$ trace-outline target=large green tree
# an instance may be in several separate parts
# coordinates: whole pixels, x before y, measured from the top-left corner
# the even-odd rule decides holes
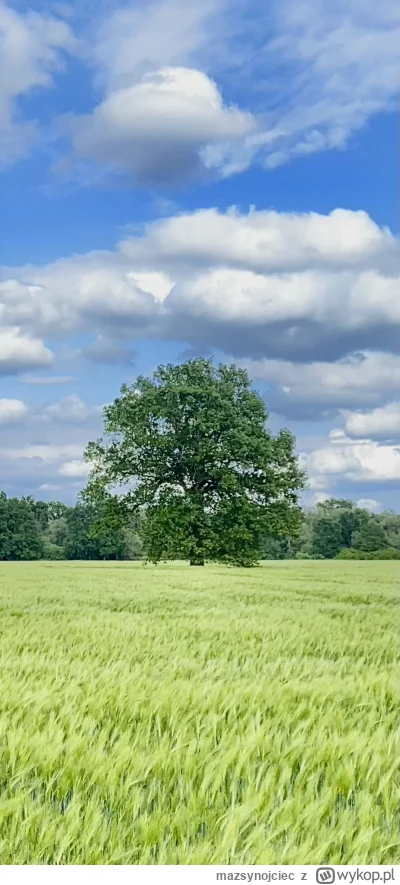
[[[293,437],[286,429],[274,437],[266,427],[267,414],[263,400],[251,387],[247,372],[232,366],[215,366],[211,360],[195,359],[180,365],[160,366],[151,378],[139,377],[134,385],[121,387],[121,396],[103,410],[106,439],[90,443],[85,456],[93,466],[84,498],[102,509],[103,515],[99,531],[121,524],[143,507],[145,511],[142,534],[147,556],[153,563],[163,559],[186,558],[194,565],[202,565],[206,560],[251,565],[259,558],[261,540],[270,535],[275,537],[296,535],[300,523],[299,492],[306,483],[295,454]]]

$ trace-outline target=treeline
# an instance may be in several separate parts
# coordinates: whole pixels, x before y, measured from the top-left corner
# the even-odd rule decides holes
[[[388,510],[377,515],[357,506],[350,500],[332,498],[319,504],[315,508],[304,511],[300,535],[295,541],[283,538],[268,539],[263,543],[264,559],[285,559],[289,558],[308,559],[400,559],[400,515]]]
[[[142,548],[138,533],[139,521],[133,522],[130,527],[104,532],[98,538],[93,536],[93,529],[99,514],[93,506],[81,503],[71,507],[60,501],[50,502],[36,501],[33,497],[7,498],[4,492],[0,492],[0,561],[39,560],[133,560],[142,558]]]
[[[4,492],[0,492],[0,561],[37,560],[137,560],[143,558],[144,552],[140,537],[140,526],[144,519],[144,515],[132,522],[129,527],[102,532],[101,537],[94,536],[93,529],[99,515],[95,507],[81,502],[71,507],[62,502],[49,502],[37,501],[33,497],[7,498]],[[264,538],[261,547],[262,559],[400,559],[400,515],[388,510],[376,516],[347,500],[330,499],[304,512],[299,538],[277,537]]]

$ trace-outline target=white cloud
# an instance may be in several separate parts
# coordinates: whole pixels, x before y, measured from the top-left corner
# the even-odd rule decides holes
[[[71,478],[84,478],[88,476],[90,472],[91,466],[86,462],[79,459],[68,461],[62,464],[58,471],[59,475],[64,477]]]
[[[18,99],[29,94],[33,89],[47,88],[53,84],[53,75],[62,65],[62,51],[73,48],[74,42],[71,31],[67,24],[50,16],[29,10],[24,13],[20,13],[0,0],[0,165],[6,165],[27,152],[37,133],[37,126],[35,120],[20,120],[18,113]]]
[[[344,7],[343,0],[272,0],[265,9],[258,0],[237,0],[230,5],[220,0],[206,0],[201,4],[188,0],[160,0],[141,7],[129,4],[111,12],[90,34],[90,52],[98,83],[103,86],[105,98],[75,137],[76,147],[84,156],[131,171],[140,181],[167,184],[204,172],[204,165],[222,174],[233,174],[247,168],[255,159],[271,169],[296,157],[343,146],[375,114],[392,108],[398,89],[397,35],[399,18],[397,0],[386,0],[374,5],[371,0],[355,0]],[[237,131],[226,133],[222,105],[214,120],[213,137],[209,138],[211,116],[198,99],[213,79],[220,85],[217,94],[240,89],[252,125],[238,139]],[[190,110],[186,105],[184,81],[191,75],[204,83]],[[174,95],[159,100],[159,80],[168,70],[175,73]],[[153,135],[159,139],[158,151],[150,141]],[[187,137],[191,125],[198,139]],[[141,102],[146,94],[145,113]]]
[[[10,448],[6,447],[0,449],[0,455],[8,461],[15,462],[29,460],[27,461],[37,460],[41,461],[48,465],[56,463],[64,459],[70,459],[82,457],[83,444],[67,443],[63,444],[61,443],[57,444],[45,443],[27,444]]]
[[[338,430],[331,434],[330,442],[323,448],[316,449],[309,453],[301,453],[301,462],[309,474],[311,478],[324,481],[335,479],[345,480],[357,484],[396,484],[400,478],[400,448],[390,445],[382,445],[370,440],[363,440],[356,443],[348,439],[342,431]]]
[[[267,41],[264,52],[258,54],[260,75],[267,81],[275,107],[271,108],[273,124],[277,134],[276,142],[268,152],[265,164],[272,168],[286,162],[294,156],[305,155],[327,149],[344,147],[352,134],[360,130],[372,115],[392,108],[398,89],[398,60],[397,37],[399,22],[399,9],[396,0],[383,0],[378,5],[370,0],[357,0],[345,5],[342,0],[306,0],[280,0],[273,5],[275,15],[272,26],[273,36]],[[285,89],[278,89],[284,77]],[[276,81],[276,92],[270,87]],[[271,20],[267,21],[271,32]]]
[[[102,413],[102,406],[89,406],[76,394],[71,394],[61,400],[57,403],[46,406],[40,413],[40,417],[46,421],[59,421],[70,424],[72,423],[81,424],[86,423],[90,418],[97,417]]]
[[[51,351],[46,347],[40,339],[32,336],[27,332],[23,332],[18,326],[11,326],[9,327],[0,327],[0,374],[11,374],[20,372],[30,368],[36,368],[48,366],[52,363],[53,355]]]
[[[200,3],[190,0],[154,0],[140,6],[126,5],[111,12],[104,20],[97,24],[91,37],[91,49],[93,60],[97,67],[99,81],[112,90],[128,87],[146,73],[167,66],[191,66],[197,53],[209,45],[211,35],[215,35],[218,15],[223,4],[216,0],[204,0]]]
[[[32,406],[24,415],[23,420],[3,423],[1,427],[0,458],[0,471],[3,487],[13,493],[21,494],[47,492],[58,489],[71,498],[85,482],[87,471],[83,457],[83,453],[90,438],[97,438],[102,432],[101,407],[87,405],[76,395],[55,403],[46,405]],[[2,416],[9,418],[12,410],[2,404],[0,399],[0,425]]]
[[[122,241],[120,248],[123,255],[134,262],[154,261],[162,265],[173,266],[184,263],[193,268],[222,267],[251,270],[255,274],[270,274],[316,270],[379,269],[382,262],[387,267],[398,267],[398,241],[387,228],[380,228],[365,211],[353,211],[338,208],[326,215],[313,212],[298,214],[251,208],[247,214],[241,212],[234,206],[225,213],[215,208],[185,213],[155,222],[148,226],[144,237],[131,237]]]
[[[390,402],[383,406],[372,410],[363,412],[359,411],[354,412],[343,410],[342,413],[345,420],[346,432],[353,437],[364,437],[380,439],[390,439],[400,436],[400,402]],[[398,383],[395,387],[399,388]],[[396,375],[396,380],[399,380]]]
[[[354,407],[378,403],[384,398],[391,397],[400,387],[400,359],[398,355],[375,352],[366,352],[350,356],[336,362],[320,361],[302,364],[281,360],[240,361],[242,365],[247,368],[251,377],[278,385],[279,391],[279,403],[267,393],[266,398],[270,405],[271,409],[280,407],[284,414],[299,411],[304,407],[327,412],[341,408],[346,404]]]
[[[232,210],[225,215],[209,209],[150,224],[144,234],[124,240],[115,252],[95,252],[66,259],[42,268],[27,267],[8,272],[10,279],[2,283],[0,314],[4,324],[17,324],[54,336],[83,329],[112,342],[137,336],[176,338],[178,328],[180,339],[197,347],[205,344],[233,354],[235,358],[267,356],[299,360],[334,360],[354,351],[397,350],[397,333],[394,323],[400,318],[396,284],[399,244],[389,231],[380,229],[365,213],[337,210],[328,216],[252,211],[246,216]]]
[[[375,499],[369,498],[362,498],[357,501],[357,506],[360,508],[365,509],[373,513],[379,512],[382,508],[381,502]]]
[[[21,422],[28,414],[29,410],[28,408],[21,400],[9,398],[0,398],[0,426],[10,425]]]
[[[326,493],[322,492],[316,492],[310,497],[309,502],[310,506],[315,506],[324,502],[330,499],[330,495]]]
[[[72,376],[43,376],[27,374],[21,376],[19,380],[24,384],[38,386],[53,386],[67,384],[74,382],[76,379]]]
[[[108,331],[130,322],[140,330],[147,327],[156,311],[156,304],[152,295],[142,290],[129,276],[130,268],[120,266],[111,253],[93,253],[60,261],[43,268],[23,268],[20,272],[24,281],[6,280],[2,283],[0,313],[4,323],[20,322],[30,329],[37,328],[54,335],[67,334],[81,328],[95,330],[105,326]]]
[[[252,115],[233,107],[226,107],[215,84],[202,71],[181,67],[165,67],[144,75],[140,81],[109,92],[92,114],[72,121],[73,143],[77,155],[105,164],[110,170],[122,169],[132,173],[141,183],[149,185],[171,184],[203,173],[216,167],[221,171],[235,159],[235,145],[255,130],[256,125]],[[216,155],[211,151],[216,145],[218,149]]]

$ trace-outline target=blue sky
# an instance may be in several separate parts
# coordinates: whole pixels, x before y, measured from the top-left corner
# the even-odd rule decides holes
[[[288,425],[296,434],[298,452],[311,480],[304,500],[309,505],[329,495],[348,496],[375,510],[397,506],[396,489],[400,478],[398,164],[398,122],[396,111],[398,81],[397,0],[330,0],[271,0],[267,7],[258,0],[156,0],[152,2],[0,2],[0,486],[10,493],[72,501],[87,479],[82,454],[88,440],[101,435],[101,406],[117,395],[122,382],[190,354],[205,354],[246,367],[267,402],[272,430]]]

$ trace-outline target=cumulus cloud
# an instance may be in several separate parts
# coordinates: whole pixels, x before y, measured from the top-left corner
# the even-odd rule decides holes
[[[61,465],[58,471],[59,475],[64,477],[76,479],[85,478],[88,476],[91,468],[89,464],[83,460],[79,459],[68,461]]]
[[[34,337],[27,332],[22,331],[20,327],[16,326],[10,326],[8,327],[0,327],[0,374],[15,374],[30,368],[36,368],[48,366],[52,363],[53,357],[52,353],[43,343],[39,338]]]
[[[254,211],[246,215],[232,210],[225,215],[210,209],[152,223],[143,234],[123,240],[115,252],[97,252],[62,260],[43,268],[26,267],[8,273],[9,279],[3,282],[1,315],[4,323],[18,323],[41,334],[59,335],[82,329],[101,336],[100,343],[141,336],[179,339],[195,347],[212,346],[236,357],[277,358],[300,361],[339,359],[354,351],[397,351],[399,311],[398,287],[398,243],[388,230],[379,228],[365,213],[337,210],[328,216]]]
[[[149,186],[171,184],[200,175],[217,167],[223,172],[228,165],[240,161],[235,159],[235,145],[255,130],[253,115],[233,107],[226,107],[215,83],[200,71],[181,67],[164,67],[159,70],[144,74],[140,82],[111,91],[91,115],[73,120],[73,145],[77,155],[103,164],[111,170],[122,169],[131,173],[141,183]]]
[[[30,10],[20,13],[0,0],[0,166],[5,165],[26,154],[36,137],[37,127],[35,120],[21,120],[18,113],[18,100],[30,94],[32,90],[52,86],[54,73],[62,67],[62,51],[73,49],[74,41],[71,31],[66,23],[53,17]]]
[[[302,464],[311,478],[323,484],[336,479],[345,480],[351,483],[366,485],[370,484],[383,486],[390,485],[396,486],[400,478],[400,448],[392,445],[382,444],[367,439],[356,442],[346,437],[345,432],[339,429],[331,432],[328,442],[325,446],[308,453],[301,453],[300,458]]]
[[[398,355],[375,352],[365,352],[352,355],[335,362],[317,361],[305,365],[282,360],[242,361],[242,365],[247,369],[253,378],[276,386],[266,392],[265,397],[270,409],[293,418],[305,418],[312,419],[331,416],[346,405],[356,408],[360,405],[373,405],[393,396],[400,387],[400,359]],[[344,414],[352,420],[353,414],[345,410]]]
[[[21,422],[28,414],[29,410],[27,406],[21,400],[9,398],[0,398],[0,426],[10,425]]]
[[[51,491],[53,486],[59,488],[63,496],[74,498],[78,487],[85,484],[86,471],[83,467],[83,453],[89,439],[99,437],[102,428],[101,407],[86,403],[75,394],[59,401],[33,406],[28,409],[20,401],[0,400],[0,423],[1,429],[0,452],[0,474],[2,478],[1,487],[12,494],[39,494],[43,491]]]
[[[392,108],[398,89],[397,33],[399,20],[397,0],[384,0],[378,5],[369,0],[357,0],[344,8],[342,0],[300,2],[296,0],[272,0],[266,11],[257,0],[236,0],[232,5],[212,0],[197,5],[193,0],[156,0],[142,8],[128,4],[111,12],[90,34],[90,46],[96,81],[104,89],[104,98],[94,112],[71,127],[76,153],[110,169],[126,170],[142,183],[170,185],[210,170],[223,176],[240,172],[256,160],[270,170],[295,158],[330,149],[342,149],[373,115]],[[225,86],[239,88],[246,110],[225,107],[221,98]]]
[[[346,433],[352,437],[366,437],[376,439],[392,439],[400,437],[400,402],[390,402],[385,405],[369,411],[350,411],[342,410],[342,414],[345,420]],[[397,379],[397,385],[394,385],[397,390],[399,389],[398,378]]]
[[[399,269],[398,241],[387,228],[380,228],[365,211],[352,211],[338,208],[325,215],[318,213],[288,213],[251,208],[247,214],[241,212],[234,206],[225,212],[215,208],[197,210],[157,221],[148,226],[144,237],[129,237],[120,244],[121,253],[134,262],[147,262],[153,255],[153,262],[174,267],[178,263],[201,269],[211,266],[250,270],[257,274],[274,274],[315,270],[378,269],[382,266],[386,269]]]
[[[139,332],[147,328],[156,311],[156,303],[153,295],[139,287],[131,277],[128,267],[120,266],[111,253],[95,253],[63,260],[42,268],[22,268],[20,280],[6,279],[2,285],[0,308],[0,316],[5,324],[18,321],[30,329],[35,328],[57,336],[66,335],[80,328],[96,330],[106,327],[109,332],[113,328],[116,332],[127,323]]]
[[[369,511],[373,513],[379,512],[382,507],[381,502],[375,499],[371,498],[361,498],[356,502],[358,507]]]
[[[102,406],[89,406],[76,394],[71,394],[58,402],[44,407],[39,414],[40,418],[46,421],[60,421],[69,424],[84,424],[90,419],[101,414],[102,410]]]

